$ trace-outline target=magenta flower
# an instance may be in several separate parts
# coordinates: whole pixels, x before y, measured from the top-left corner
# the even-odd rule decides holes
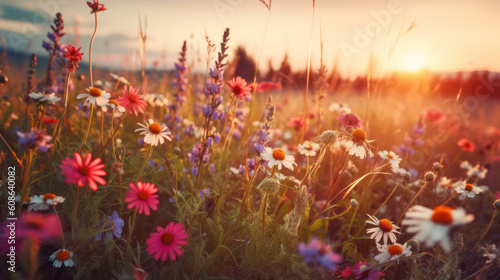
[[[280,82],[275,83],[271,82],[264,81],[259,83],[258,83],[256,91],[259,93],[274,89],[281,90],[282,88],[282,86]]]
[[[183,253],[179,245],[186,245],[188,236],[183,225],[179,223],[174,224],[172,221],[168,226],[163,229],[162,227],[157,227],[157,232],[151,234],[150,237],[145,241],[148,246],[146,250],[150,255],[154,255],[154,258],[157,260],[161,259],[163,261],[167,260],[167,256],[174,261],[177,259],[177,255],[181,257]]]
[[[129,113],[138,116],[138,113],[144,113],[145,108],[148,104],[143,100],[144,96],[139,94],[139,89],[135,89],[131,86],[127,87],[128,86],[124,86],[123,91],[124,96],[121,97],[116,99],[120,104],[123,108],[124,107],[129,110]]]
[[[352,113],[346,114],[342,113],[339,118],[338,116],[336,119],[341,122],[346,130],[353,129],[358,129],[362,128],[362,121],[356,114]]]
[[[88,1],[87,4],[91,9],[91,13],[95,13],[105,11],[106,9],[103,4],[100,4],[98,0],[93,0],[93,2]]]
[[[346,267],[346,268],[341,274],[342,277],[347,277],[354,274],[355,275],[354,279],[376,280],[380,279],[380,277],[385,276],[385,273],[379,271],[375,269],[370,269],[370,264],[365,261],[361,261],[357,263],[351,268],[352,267]]]
[[[127,208],[130,209],[134,207],[137,209],[139,214],[145,213],[148,217],[150,213],[150,208],[156,211],[158,209],[157,205],[159,204],[158,195],[154,193],[158,191],[154,184],[147,183],[143,183],[139,181],[137,184],[137,188],[133,183],[128,184],[130,189],[126,195],[125,200],[128,204]]]
[[[96,191],[98,187],[97,183],[101,185],[106,185],[106,181],[100,176],[106,176],[107,174],[102,168],[106,167],[104,164],[100,164],[101,160],[100,158],[96,158],[96,159],[92,161],[92,154],[87,154],[84,160],[80,154],[75,152],[73,157],[69,157],[65,158],[60,166],[62,175],[65,176],[64,182],[70,184],[76,184],[80,187],[84,187],[88,184],[92,190]]]
[[[66,50],[63,56],[67,59],[67,64],[65,68],[69,69],[70,72],[75,72],[75,71],[78,66],[78,64],[83,58],[84,53],[80,53],[80,51],[81,47],[77,49],[72,45],[68,45],[67,47],[66,45]]]
[[[251,94],[252,85],[247,85],[247,83],[245,80],[238,76],[239,77],[233,78],[227,82],[233,93],[235,97],[237,97],[243,100],[246,96]]]

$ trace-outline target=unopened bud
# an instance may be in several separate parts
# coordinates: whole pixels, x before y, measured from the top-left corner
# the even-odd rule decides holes
[[[500,208],[500,199],[497,199],[493,204],[493,205],[495,208],[495,209],[499,210]]]
[[[436,176],[433,172],[430,171],[426,173],[424,177],[426,181],[431,182],[435,180]]]
[[[441,163],[437,162],[436,161],[433,165],[432,169],[435,171],[437,171],[441,170],[443,166],[442,167]]]
[[[350,202],[350,206],[353,207],[357,207],[359,205],[357,200],[355,199],[351,199]]]
[[[174,147],[173,152],[177,155],[179,155],[181,153],[181,149],[178,147]]]

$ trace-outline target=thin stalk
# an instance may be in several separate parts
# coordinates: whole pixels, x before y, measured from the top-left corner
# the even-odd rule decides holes
[[[375,216],[385,205],[395,192],[397,189],[401,184],[404,180],[403,177],[394,188],[386,199],[378,209],[374,212],[372,216]]]
[[[101,131],[100,131],[101,149],[103,148],[104,142],[104,112],[101,106],[101,128],[100,126]],[[111,121],[112,123],[112,120]]]
[[[81,146],[79,150],[79,153],[81,153],[87,141],[91,126],[91,124],[93,113],[94,106],[92,103],[89,116],[86,130],[85,134],[84,139]]]
[[[432,181],[426,181],[426,182],[422,188],[421,189],[410,202],[400,216],[396,224],[398,227],[404,215],[409,208],[423,192],[429,184]]]
[[[144,161],[138,174],[136,181],[139,181],[141,178],[143,172],[147,164],[147,163],[152,151],[152,145],[148,144],[145,145],[147,145],[146,152],[145,156]]]
[[[310,35],[309,47],[308,54],[307,69],[306,84],[306,88],[304,98],[304,108],[303,117],[304,125],[302,129],[301,143],[302,141],[303,143],[304,138],[307,128],[307,124],[306,120],[307,116],[307,100],[309,88],[310,78],[311,59],[312,53],[313,29],[314,24],[315,8],[315,0],[313,0],[313,8]]]
[[[75,185],[75,199],[73,207],[73,215],[72,232],[73,246],[73,250],[76,251],[76,244],[77,240],[76,236],[77,228],[77,211],[79,195],[79,186]]]
[[[89,70],[90,86],[93,87],[93,83],[92,66],[92,50],[94,39],[95,39],[98,25],[97,22],[97,13],[93,13],[95,14],[95,25],[94,32],[92,36],[89,48]]]
[[[7,141],[0,132],[0,137],[4,143],[10,151],[18,163],[21,169],[22,167],[23,169],[23,165],[22,162],[18,157],[16,153],[14,151],[10,146]]]
[[[98,157],[103,151],[107,145],[111,142],[118,131],[122,123],[123,123],[126,116],[125,114],[124,114],[118,126],[111,136],[109,140],[105,143],[102,149],[97,153],[96,157]]]
[[[60,218],[56,209],[56,206],[53,205],[53,207],[54,213],[55,213],[59,224],[59,228],[61,233],[62,245],[62,249],[65,250],[65,243],[64,234],[62,228],[62,226]]]
[[[257,164],[253,174],[245,191],[242,201],[240,209],[240,216],[242,212],[246,203],[248,196],[251,191],[252,186],[261,164],[260,160]]]
[[[28,178],[29,180],[29,175],[33,159],[33,150],[28,148],[26,156],[26,165],[24,169],[23,177],[23,181],[21,191],[21,203],[19,203],[17,211],[18,215],[21,214],[22,208],[22,202],[28,193],[29,191],[27,188]]]
[[[455,193],[447,199],[442,205],[444,206],[445,205],[450,201],[452,200],[450,199],[452,199],[459,193]]]
[[[58,140],[60,136],[60,130],[62,125],[64,124],[66,115],[67,113],[68,102],[69,88],[69,84],[71,72],[69,70],[67,76],[66,81],[65,98],[64,96],[65,102],[63,112],[61,117],[58,122],[54,131],[54,136],[58,136],[57,137]]]
[[[476,244],[471,251],[471,253],[478,247],[480,243],[489,231],[500,209],[496,208],[489,223],[487,227]]]
[[[110,125],[110,129],[112,133],[110,140],[111,140],[112,152],[113,161],[118,162],[117,157],[116,159],[116,154],[114,141],[113,139],[114,135],[113,124],[113,116],[112,114]],[[100,148],[103,149],[104,149],[104,145]]]
[[[359,208],[359,204],[357,205],[355,209],[350,221],[347,233],[347,238],[349,238],[350,233],[354,219],[354,218],[356,215]]]
[[[127,241],[125,249],[127,250],[130,244],[131,238],[133,231],[137,214],[137,208],[135,208],[132,216],[132,220],[129,226],[129,233],[127,239]]]

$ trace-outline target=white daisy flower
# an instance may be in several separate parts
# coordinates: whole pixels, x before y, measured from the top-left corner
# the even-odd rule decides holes
[[[79,94],[76,99],[86,98],[84,102],[84,105],[88,104],[103,106],[107,104],[111,96],[111,94],[98,88],[93,87],[89,87],[88,89],[87,87],[87,93]]]
[[[297,148],[300,154],[307,156],[315,156],[317,151],[321,148],[320,147],[317,143],[306,141],[305,140],[304,144],[298,144],[298,148]]]
[[[39,103],[45,103],[45,102],[50,104],[55,105],[55,103],[61,100],[61,98],[55,96],[55,93],[52,93],[48,95],[46,95],[42,93],[36,93],[34,92],[29,94],[30,98]]]
[[[396,237],[395,233],[401,234],[396,230],[400,228],[387,219],[383,219],[379,220],[375,217],[368,214],[370,220],[366,220],[366,223],[377,226],[373,228],[367,229],[367,234],[371,234],[370,238],[375,240],[378,244],[383,237],[383,244],[386,246],[389,238],[392,243],[396,243]]]
[[[30,198],[30,199],[28,207],[28,211],[32,211],[32,210],[36,211],[45,210],[49,209],[52,206],[57,206],[57,204],[65,202],[65,198],[51,193],[48,193],[44,195],[36,195]]]
[[[149,119],[149,121],[145,121],[145,125],[140,123],[137,123],[142,127],[135,130],[136,132],[141,131],[140,135],[145,135],[144,142],[150,144],[154,146],[158,146],[158,143],[163,144],[165,139],[172,141],[170,137],[171,133],[167,126],[163,127],[159,124],[154,122],[153,119]]]
[[[457,181],[457,182],[453,184],[453,187],[457,193],[461,194],[459,198],[464,199],[466,196],[470,198],[474,198],[475,196],[483,191],[482,187],[475,186],[471,184],[466,184],[466,182],[464,181]]]
[[[71,267],[75,265],[72,259],[73,253],[71,250],[60,249],[60,250],[54,252],[49,258],[49,260],[53,261],[53,266],[58,268],[62,266],[62,264],[67,267]]]
[[[115,109],[121,113],[123,113],[127,110],[122,106],[121,106],[117,100],[111,99],[105,104],[106,105],[102,107],[103,111],[107,112],[108,108],[114,111]]]
[[[377,244],[377,249],[381,253],[374,257],[374,258],[379,264],[395,260],[401,257],[404,257],[409,256],[412,254],[411,250],[411,246],[406,243],[402,245],[397,243],[396,243],[392,245],[385,245]]]
[[[474,166],[473,166],[467,161],[462,161],[460,165],[460,167],[467,170],[466,174],[470,177],[474,176],[479,178],[480,179],[484,179],[488,171],[486,168],[478,164],[477,164]]]
[[[472,222],[474,220],[474,216],[470,214],[466,214],[463,208],[455,209],[445,206],[438,206],[433,209],[430,209],[419,205],[415,205],[405,214],[405,218],[402,222],[402,225],[408,226],[407,231],[409,233],[415,233],[414,239],[425,244],[429,247],[433,247],[436,243],[440,243],[442,248],[448,252],[451,248],[451,243],[448,234],[451,227],[462,225]]]
[[[371,147],[369,143],[373,142],[375,140],[366,140],[367,135],[365,131],[361,129],[355,129],[351,134],[347,133],[340,134],[339,145],[343,145],[343,146],[349,153],[349,155],[354,155],[362,159],[368,154],[369,157],[373,157],[374,153],[371,151]]]
[[[126,85],[129,85],[130,83],[125,77],[121,76],[118,75],[113,73],[109,73],[112,78],[113,79]]]
[[[330,105],[328,110],[332,112],[336,112],[348,114],[352,112],[348,105],[344,103],[338,102],[340,103],[333,103]]]
[[[497,262],[499,265],[500,263],[500,251],[496,246],[495,244],[489,245],[488,243],[485,248],[484,246],[482,249],[484,252],[483,257],[487,257],[488,259],[486,262],[486,264]]]
[[[448,178],[444,176],[442,177],[440,177],[436,187],[436,193],[440,194],[441,193],[447,192],[448,190],[452,189],[451,183],[451,179]]]
[[[239,169],[234,167],[231,167],[229,168],[232,173],[235,174],[240,174],[240,173]]]
[[[290,155],[288,155],[281,149],[273,149],[269,147],[265,147],[265,148],[262,154],[261,153],[262,158],[268,162],[268,167],[272,167],[276,165],[280,171],[282,167],[282,165],[291,170],[293,170],[293,165],[295,164],[296,165],[294,156]]]
[[[155,93],[149,93],[144,96],[144,101],[148,102],[152,107],[163,107],[167,105],[168,105],[168,100],[164,95]]]
[[[385,151],[379,151],[379,153],[378,153],[381,158],[385,160],[388,160],[392,168],[398,168],[400,163],[403,160],[397,154],[392,151],[388,151],[384,150]]]

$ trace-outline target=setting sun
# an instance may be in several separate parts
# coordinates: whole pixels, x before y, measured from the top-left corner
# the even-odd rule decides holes
[[[402,59],[400,67],[402,70],[412,72],[417,72],[428,66],[428,62],[426,56],[425,56],[421,53],[412,53]]]

